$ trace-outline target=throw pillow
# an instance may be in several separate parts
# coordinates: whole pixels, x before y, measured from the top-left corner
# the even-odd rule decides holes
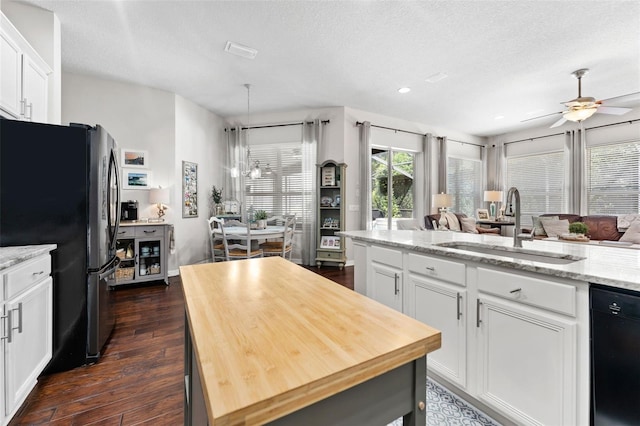
[[[476,222],[474,217],[467,217],[461,219],[462,232],[473,233],[478,233],[477,229],[476,228]]]
[[[558,237],[564,234],[569,234],[569,221],[566,219],[560,220],[547,217],[540,217],[539,219],[542,225],[547,236],[552,237]]]
[[[640,244],[640,222],[632,222],[629,227],[625,232],[620,238],[619,241],[627,242],[631,242],[636,244]]]
[[[547,235],[541,222],[540,221],[540,217],[538,216],[532,216],[532,220],[534,229],[534,235],[545,236]],[[557,216],[545,216],[545,218],[558,220],[560,218]]]

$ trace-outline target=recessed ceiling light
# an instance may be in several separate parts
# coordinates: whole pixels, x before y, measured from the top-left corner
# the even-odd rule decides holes
[[[402,94],[404,94],[409,92],[412,90],[408,87],[403,87],[399,89],[398,88],[398,92]]]
[[[435,83],[444,79],[448,77],[448,75],[444,73],[440,72],[427,77],[425,81],[431,83]]]
[[[226,44],[226,45],[224,50],[229,53],[242,57],[249,59],[254,59],[258,53],[257,49],[256,49],[233,42],[229,41]]]

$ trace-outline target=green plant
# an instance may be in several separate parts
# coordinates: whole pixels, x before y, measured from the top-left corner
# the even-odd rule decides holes
[[[263,220],[267,219],[268,216],[266,211],[264,210],[256,210],[254,214],[254,220]]]
[[[570,233],[581,234],[586,235],[588,232],[588,227],[585,223],[581,222],[574,222],[570,224],[569,225],[569,231]]]
[[[212,187],[211,195],[212,199],[215,204],[220,204],[222,201],[222,193],[223,189],[219,189],[219,191],[214,184]]]

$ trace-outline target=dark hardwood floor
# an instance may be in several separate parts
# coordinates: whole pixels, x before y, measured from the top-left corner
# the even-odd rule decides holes
[[[100,360],[94,365],[80,367],[69,371],[40,377],[36,387],[10,425],[178,425],[183,423],[183,385],[184,301],[179,277],[171,277],[169,287],[162,284],[119,288],[115,291],[116,305],[116,326]],[[342,270],[330,267],[317,268],[308,266],[308,269],[353,290],[353,267],[346,267]]]

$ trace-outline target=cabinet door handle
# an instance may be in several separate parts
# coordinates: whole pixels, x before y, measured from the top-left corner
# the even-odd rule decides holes
[[[146,230],[142,231],[146,234],[152,234],[156,232],[156,230],[152,230],[150,231]]]
[[[516,288],[518,289],[511,290],[510,293],[513,294],[520,292],[523,289],[519,288]]]
[[[481,302],[478,298],[477,300],[477,321],[476,325],[478,329],[479,328],[482,321],[481,322],[480,315],[480,311],[482,303]]]
[[[457,320],[461,320],[460,319],[462,315],[461,308],[461,301],[462,297],[460,293],[458,291],[457,296]]]
[[[33,104],[31,102],[27,107],[28,109],[29,107],[29,114],[27,117],[26,112],[26,108],[25,109],[25,118],[29,119],[27,120],[32,120],[33,116],[32,111],[33,113]]]
[[[20,335],[22,332],[22,322],[23,324],[22,317],[23,319],[22,310],[23,312],[22,306],[22,302],[20,302],[17,308],[13,308],[12,311],[18,311],[18,326],[16,327],[12,327],[11,324],[11,319],[10,322],[10,329],[13,330],[17,330]],[[11,313],[10,316],[11,318]]]
[[[394,294],[397,295],[399,294],[399,288],[398,281],[399,275],[396,273],[394,273]]]
[[[435,272],[435,267],[431,266],[427,266],[426,268],[425,266],[425,269],[431,272]]]
[[[40,271],[36,272],[33,272],[32,275],[35,276],[39,276],[45,273],[43,272],[45,271]]]
[[[26,98],[21,100],[20,101],[20,114],[21,116],[25,116]]]

